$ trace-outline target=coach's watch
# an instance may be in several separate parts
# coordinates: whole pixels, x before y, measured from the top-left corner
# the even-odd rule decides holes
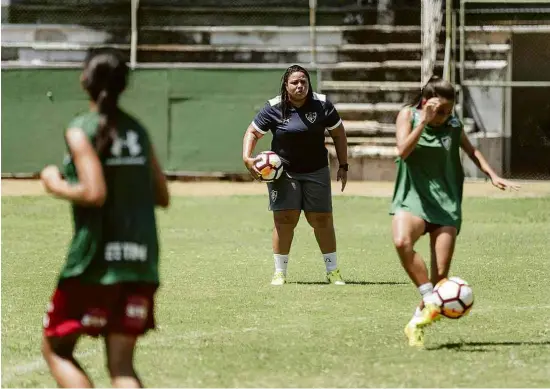
[[[343,164],[341,164],[340,163],[339,168],[343,169],[347,172],[349,168],[349,164],[347,163]]]

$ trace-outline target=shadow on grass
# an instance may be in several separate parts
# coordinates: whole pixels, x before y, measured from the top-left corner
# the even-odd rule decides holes
[[[401,282],[383,281],[379,282],[359,281],[345,281],[347,286],[348,285],[408,285],[412,284],[408,282]],[[329,285],[328,282],[314,281],[298,281],[294,282],[290,281],[292,282],[287,282],[288,284],[307,285]]]
[[[502,346],[550,346],[550,341],[546,341],[534,342],[530,341],[520,342],[521,341],[515,342],[512,341],[508,342],[471,342],[449,343],[440,345],[435,347],[430,347],[426,350],[433,351],[445,349],[463,352],[484,352],[495,351],[493,347]]]

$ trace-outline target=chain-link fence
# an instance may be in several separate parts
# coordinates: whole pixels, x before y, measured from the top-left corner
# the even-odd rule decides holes
[[[550,73],[547,68],[550,61],[550,3],[545,0],[461,0],[458,11],[459,21],[459,54],[457,63],[461,88],[461,100],[464,105],[463,114],[474,119],[479,132],[474,139],[483,144],[501,163],[503,175],[521,178],[550,178]],[[480,47],[477,58],[467,57],[468,48]],[[476,69],[468,69],[467,63],[473,59],[481,65]]]

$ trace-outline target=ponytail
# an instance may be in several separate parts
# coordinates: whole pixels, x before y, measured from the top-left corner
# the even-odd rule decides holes
[[[116,136],[117,117],[119,112],[118,103],[120,96],[125,89],[127,84],[128,70],[125,59],[118,51],[112,50],[99,50],[90,52],[87,57],[84,64],[83,81],[83,85],[90,95],[91,100],[95,102],[100,117],[95,142],[95,150],[101,158],[106,153],[111,146]]]
[[[108,150],[111,145],[116,134],[116,119],[118,111],[118,95],[115,93],[109,92],[106,88],[99,93],[96,103],[100,116],[96,139],[96,151],[101,157]]]

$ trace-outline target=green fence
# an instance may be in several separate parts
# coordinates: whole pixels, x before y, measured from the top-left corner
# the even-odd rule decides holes
[[[175,172],[207,172],[240,173],[245,171],[241,160],[242,136],[255,114],[268,99],[278,94],[282,70],[266,70],[234,69],[230,70],[198,69],[140,69],[133,72],[130,87],[123,97],[122,106],[137,117],[149,130],[165,170]],[[87,97],[80,88],[78,80],[81,72],[77,69],[11,69],[2,71],[2,174],[36,173],[46,164],[60,164],[65,153],[63,131],[73,116],[88,109]],[[271,138],[268,134],[258,145],[257,151],[267,149]]]

